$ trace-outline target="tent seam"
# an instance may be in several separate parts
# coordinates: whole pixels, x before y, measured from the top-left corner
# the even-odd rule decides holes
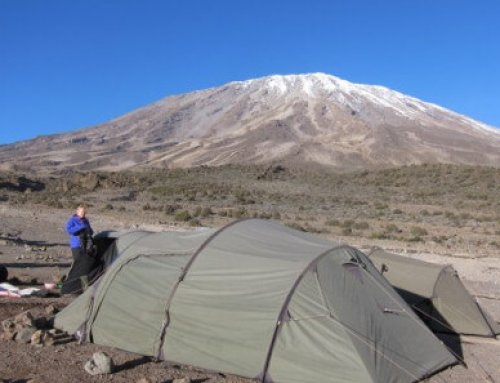
[[[233,221],[219,229],[206,239],[194,253],[186,264],[184,268],[169,294],[165,304],[165,317],[162,326],[160,330],[160,340],[158,349],[156,353],[156,359],[160,359],[165,341],[166,335],[166,331],[170,323],[170,307],[173,300],[180,284],[185,278],[192,265],[198,256],[208,245],[213,240],[220,234],[230,227],[235,225],[244,221],[251,220],[251,218],[244,218],[242,219]]]
[[[431,300],[437,297],[436,292],[436,288],[439,280],[442,275],[444,274],[445,270],[453,267],[449,264],[445,265],[443,265],[440,271],[437,276],[434,284],[432,293]]]
[[[99,291],[97,289],[91,297],[90,311],[90,315],[84,324],[86,329],[88,328],[88,337],[90,340],[92,330],[92,326],[97,316],[100,309],[102,302],[102,298],[99,302],[95,310],[95,315],[94,312],[95,299]],[[144,232],[145,234],[129,244],[129,245],[122,250],[122,254],[125,251],[138,241],[154,233],[150,232]],[[130,259],[125,262],[121,264],[118,268],[112,279],[116,278],[115,277],[120,271],[125,264],[129,263]],[[106,291],[111,283],[111,282],[106,285]],[[107,274],[106,271],[103,275]],[[134,259],[138,257],[134,257]]]
[[[311,269],[321,259],[326,256],[333,251],[345,248],[348,249],[353,249],[351,246],[343,244],[330,248],[317,256],[301,271],[297,278],[292,285],[285,299],[281,309],[278,316],[273,334],[270,345],[269,345],[263,370],[261,374],[261,383],[266,383],[265,379],[270,365],[272,355],[279,331],[282,326],[284,314],[288,308],[290,302],[300,282],[303,278],[307,271]]]
[[[118,274],[122,271],[124,267],[128,266],[131,263],[135,261],[140,258],[145,257],[145,258],[159,256],[163,256],[163,254],[161,253],[140,253],[131,258],[127,259],[124,263],[120,264],[118,268],[114,274],[110,282],[106,287],[106,291],[108,290],[110,285],[111,285]],[[94,323],[101,306],[102,302],[102,299],[99,303],[99,306],[94,316],[93,317],[92,324]],[[94,298],[93,296],[92,299]]]

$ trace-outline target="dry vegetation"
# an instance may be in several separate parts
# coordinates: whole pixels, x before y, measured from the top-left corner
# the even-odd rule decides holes
[[[422,245],[447,252],[491,255],[500,252],[500,168],[425,164],[377,171],[367,171],[345,174],[336,174],[323,169],[290,168],[281,166],[230,166],[167,170],[143,170],[139,172],[101,173],[62,173],[39,179],[30,175],[0,174],[0,202],[11,204],[40,204],[67,209],[82,201],[102,212],[126,219],[130,213],[146,222],[192,226],[218,226],[233,219],[251,217],[279,220],[295,228],[359,244],[385,244],[389,241],[400,248],[410,248]]]
[[[363,247],[377,245],[387,249],[412,252],[409,256],[440,263],[451,263],[459,272],[466,286],[497,321],[500,316],[498,285],[500,267],[500,169],[449,165],[423,165],[384,170],[341,174],[318,168],[308,169],[276,165],[272,166],[231,166],[168,170],[143,170],[139,172],[85,173],[66,172],[44,176],[27,173],[0,173],[0,258],[9,268],[10,282],[22,285],[39,285],[43,282],[57,280],[68,270],[71,259],[63,224],[77,203],[83,202],[90,206],[91,220],[96,230],[141,228],[148,230],[167,229],[171,226],[220,226],[237,218],[254,217],[278,220],[293,227]],[[39,348],[31,345],[10,341],[0,343],[0,354],[7,356],[0,363],[0,381],[83,381],[97,381],[85,373],[83,366],[95,351],[106,350],[120,368],[112,375],[103,379],[115,382],[136,382],[147,379],[152,382],[171,382],[176,378],[190,377],[193,382],[217,381],[229,383],[242,383],[251,381],[164,362],[152,364],[148,358],[97,345],[70,343]],[[498,342],[494,340],[470,340],[465,340],[456,350],[462,350],[468,369],[458,366],[430,378],[430,382],[489,382],[498,380]],[[37,316],[51,303],[62,309],[70,301],[69,297],[0,299],[0,320],[7,319],[28,308]],[[483,259],[472,259],[480,256],[491,256]]]

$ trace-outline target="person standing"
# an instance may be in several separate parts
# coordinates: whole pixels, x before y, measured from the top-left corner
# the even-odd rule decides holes
[[[62,294],[70,294],[81,293],[87,288],[92,272],[95,268],[96,264],[95,252],[93,242],[93,230],[88,219],[86,217],[86,209],[84,205],[79,205],[76,209],[75,214],[70,217],[66,224],[66,230],[70,237],[69,242],[73,259],[73,264],[63,284],[61,291]]]

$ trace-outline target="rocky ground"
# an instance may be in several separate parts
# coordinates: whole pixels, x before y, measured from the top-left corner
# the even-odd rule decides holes
[[[71,342],[49,342],[46,346],[3,340],[0,344],[0,382],[88,382],[101,381],[124,382],[181,382],[174,379],[189,379],[193,382],[252,382],[244,379],[196,369],[189,366],[172,365],[165,362],[155,362],[137,355],[101,346]],[[25,285],[43,287],[43,283],[58,279],[67,272],[71,262],[71,256],[66,244],[67,239],[64,229],[64,222],[73,211],[33,204],[15,205],[0,202],[0,261],[7,266],[11,281]],[[432,244],[420,243],[418,248],[408,248],[399,241],[389,239],[377,239],[377,245],[416,257],[432,262],[452,264],[459,272],[466,285],[496,321],[500,321],[500,252],[494,251],[479,253],[453,248],[437,253]],[[455,366],[431,378],[430,382],[500,382],[500,341],[493,339],[464,337],[460,339],[445,339],[448,344],[454,344],[454,350],[459,352],[468,366]],[[154,214],[149,218],[116,210],[90,208],[90,218],[95,230],[144,228],[151,230],[167,230],[175,228],[175,221],[160,222]],[[0,320],[11,318],[29,309],[35,319],[45,318],[44,325],[50,320],[54,310],[61,309],[73,298],[53,296],[26,298],[0,298]],[[89,375],[84,369],[84,365],[96,351],[104,351],[112,357],[116,366],[113,374],[98,376]],[[365,249],[370,243],[370,238],[351,235],[340,238]],[[339,236],[334,232],[326,232],[317,234],[338,240]],[[224,223],[222,219],[209,222],[216,226]]]

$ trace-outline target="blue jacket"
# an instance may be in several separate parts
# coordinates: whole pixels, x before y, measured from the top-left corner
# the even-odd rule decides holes
[[[79,236],[84,229],[89,229],[91,235],[93,235],[93,231],[88,220],[85,218],[81,218],[75,214],[69,218],[66,224],[66,230],[70,237],[70,248],[77,248],[81,247],[81,241]]]

